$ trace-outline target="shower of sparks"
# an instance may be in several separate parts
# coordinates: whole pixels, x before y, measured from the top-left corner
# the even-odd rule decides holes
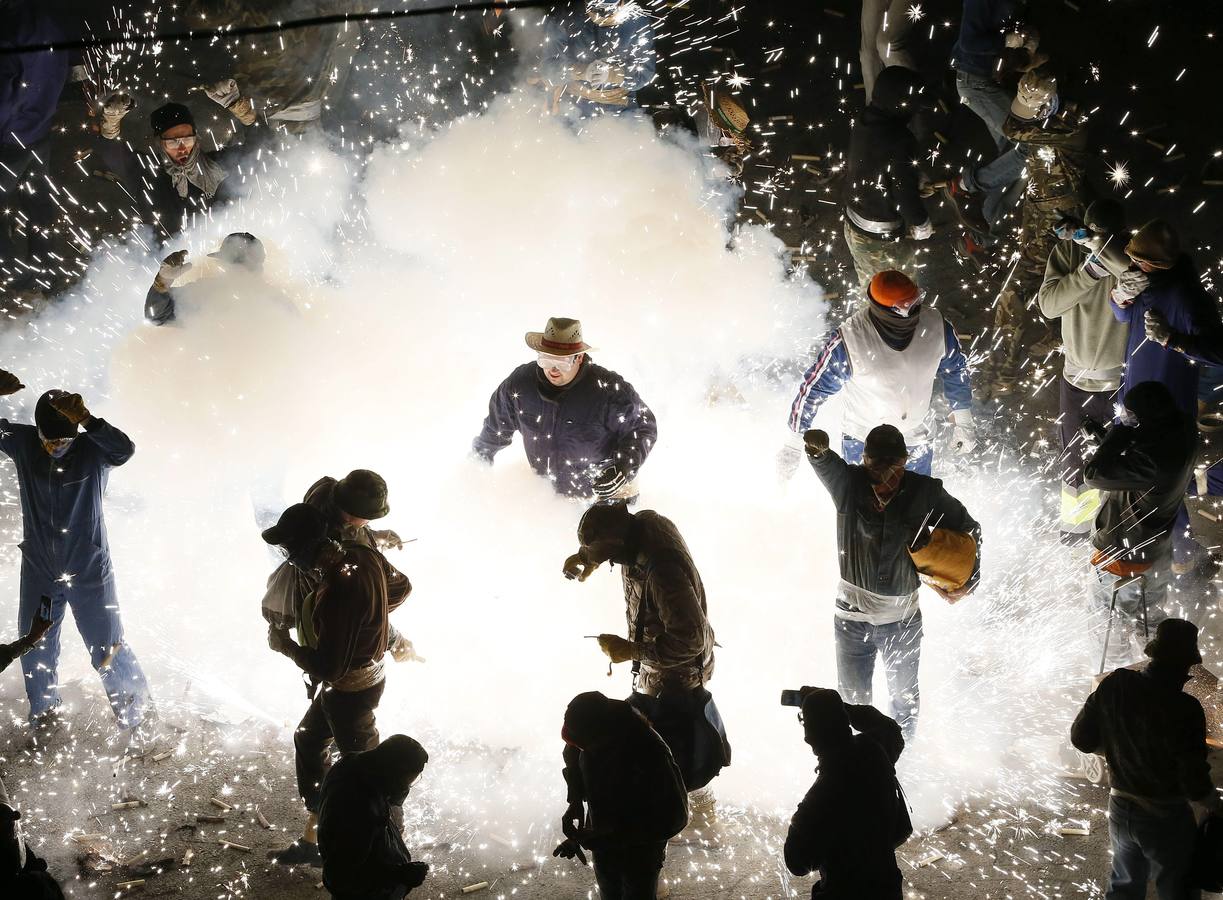
[[[1127,163],[1123,162],[1116,162],[1111,165],[1108,174],[1108,178],[1115,188],[1121,188],[1127,185],[1130,179],[1130,175]]]

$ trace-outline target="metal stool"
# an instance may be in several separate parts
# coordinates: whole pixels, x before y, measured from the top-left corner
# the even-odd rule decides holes
[[[1118,579],[1111,591],[1109,614],[1100,666],[1098,674],[1104,674],[1111,634],[1111,630],[1119,592],[1136,582],[1139,586],[1139,596],[1142,615],[1142,624],[1145,638],[1149,640],[1150,636],[1148,620],[1148,610],[1145,591],[1146,571]]]

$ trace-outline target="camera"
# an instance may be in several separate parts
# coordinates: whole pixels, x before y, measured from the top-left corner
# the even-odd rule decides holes
[[[784,690],[781,692],[780,705],[787,707],[791,707],[800,708],[806,696],[815,689],[811,687],[804,687],[799,689]]]

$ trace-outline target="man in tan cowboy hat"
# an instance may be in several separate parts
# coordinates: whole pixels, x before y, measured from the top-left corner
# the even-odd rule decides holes
[[[550,479],[559,494],[576,497],[627,498],[637,494],[632,481],[658,438],[653,416],[631,385],[617,374],[594,363],[588,356],[593,348],[583,341],[580,321],[567,318],[550,318],[543,332],[527,332],[525,342],[537,355],[537,360],[517,367],[493,393],[481,433],[473,441],[473,454],[491,464],[496,453],[511,443],[515,432],[520,432],[529,464],[539,474]]]

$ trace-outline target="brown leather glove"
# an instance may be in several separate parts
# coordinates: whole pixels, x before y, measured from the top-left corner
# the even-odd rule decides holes
[[[71,393],[58,396],[50,400],[50,405],[73,425],[78,425],[90,418],[90,413],[79,393]]]
[[[806,451],[811,456],[817,456],[821,455],[829,449],[830,443],[829,435],[825,431],[818,429],[812,429],[805,432],[803,437]]]

